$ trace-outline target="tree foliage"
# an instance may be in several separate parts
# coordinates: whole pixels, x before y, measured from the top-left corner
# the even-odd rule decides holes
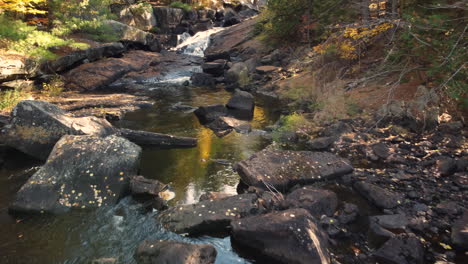
[[[46,8],[47,4],[47,0],[0,0],[0,11],[4,10],[3,11],[8,13],[21,14],[45,14],[47,13]]]

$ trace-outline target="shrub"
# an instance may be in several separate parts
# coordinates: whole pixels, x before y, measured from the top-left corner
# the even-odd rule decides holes
[[[2,92],[0,92],[0,110],[10,110],[15,106],[16,106],[18,102],[28,97],[28,94],[20,89],[16,88],[18,89],[9,90]]]
[[[42,86],[42,94],[43,94],[50,97],[55,97],[61,95],[64,89],[64,83],[60,78],[58,75],[57,77],[55,77],[48,83],[43,83]]]
[[[178,8],[182,9],[186,12],[188,12],[192,10],[192,6],[188,4],[183,3],[178,1],[174,2],[172,2],[169,6],[173,8]]]
[[[312,126],[312,125],[303,114],[293,113],[293,114],[282,116],[279,121],[279,127],[273,131],[272,136],[273,140],[277,142],[283,141],[281,139],[284,134],[292,132],[305,132],[310,130]]]

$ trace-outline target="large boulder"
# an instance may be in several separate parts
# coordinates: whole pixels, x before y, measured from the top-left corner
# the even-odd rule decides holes
[[[191,235],[218,234],[225,232],[233,220],[260,213],[263,210],[258,203],[258,198],[256,194],[248,193],[224,198],[217,200],[206,200],[195,204],[179,206],[176,206],[167,210],[160,214],[157,218],[162,225],[167,229],[176,233],[187,233]]]
[[[222,59],[220,59],[210,62],[205,62],[202,66],[203,73],[204,72],[210,74],[211,74],[216,77],[218,77],[224,74],[224,70],[226,69],[227,65],[227,61]]]
[[[161,33],[162,33],[166,34],[173,33],[174,29],[179,25],[184,17],[184,10],[178,8],[164,7],[155,7],[153,8],[157,21],[157,26],[161,29]]]
[[[236,62],[238,63],[234,63],[232,67],[227,71],[225,75],[226,83],[240,87],[245,87],[249,82],[249,70],[247,65],[243,62]]]
[[[153,9],[151,5],[145,2],[140,2],[142,3],[134,4],[122,9],[118,14],[119,18],[119,21],[126,24],[137,28],[143,30],[150,30],[157,25],[156,17],[154,14]]]
[[[0,83],[15,80],[19,78],[31,78],[36,76],[39,69],[39,65],[35,61],[24,56],[25,55],[10,53],[0,54]]]
[[[191,77],[192,84],[195,86],[207,87],[211,87],[215,86],[215,79],[212,75],[205,73],[194,73]]]
[[[296,190],[287,195],[285,202],[286,207],[291,208],[302,208],[308,210],[310,214],[318,218],[320,218],[322,215],[333,216],[335,212],[338,205],[338,200],[337,196],[334,192],[322,189],[318,189],[311,187],[306,186]]]
[[[56,106],[45,101],[31,100],[24,100],[17,104],[11,114],[11,119],[10,123],[2,129],[2,135],[6,144],[27,154],[42,160],[46,160],[54,146],[61,137],[68,134],[77,135],[91,135],[104,136],[109,135],[115,132],[111,124],[104,119],[100,119],[95,117],[72,117]]]
[[[305,209],[292,209],[290,210],[251,217],[233,221],[231,222],[233,243],[242,248],[245,248],[257,253],[255,257],[264,259],[265,257],[275,263],[300,264],[326,264],[330,263],[330,259],[328,251],[327,238],[316,223],[316,220]]]
[[[382,209],[391,209],[401,204],[403,200],[403,196],[399,194],[385,189],[373,184],[361,181],[354,184],[354,187],[358,193],[359,193],[376,206]]]
[[[137,248],[134,257],[138,264],[214,264],[216,259],[217,254],[216,250],[212,245],[204,244],[193,244],[171,241],[143,241]]]
[[[118,36],[121,41],[136,44],[145,47],[151,51],[159,52],[161,50],[161,46],[158,40],[154,34],[136,28],[117,21],[111,20],[106,20],[104,23],[112,28],[113,32],[115,32]]]
[[[228,109],[234,110],[234,112],[239,112],[239,113],[242,117],[244,114],[250,117],[254,114],[253,113],[255,105],[255,100],[252,94],[249,93],[244,91],[236,90],[234,94],[230,99],[226,105]]]
[[[51,61],[48,61],[41,66],[42,71],[46,73],[52,73],[63,72],[83,63],[86,59],[89,63],[106,57],[113,57],[121,55],[126,49],[123,44],[118,42],[108,43],[104,44],[84,50],[76,51]]]
[[[45,165],[28,180],[20,189],[10,207],[11,212],[32,213],[61,213],[66,212],[73,208],[95,208],[107,204],[115,204],[125,193],[128,189],[129,176],[136,175],[138,169],[141,152],[140,147],[123,138],[114,135],[103,138],[95,136],[78,136],[66,135],[61,138],[52,151]]]
[[[353,172],[353,168],[348,160],[339,157],[331,153],[323,152],[294,151],[271,150],[267,149],[253,155],[248,159],[240,162],[235,165],[235,169],[239,174],[243,182],[248,185],[266,189],[266,185],[270,185],[282,191],[286,191],[291,187],[297,184],[307,184],[322,180],[330,179]]]

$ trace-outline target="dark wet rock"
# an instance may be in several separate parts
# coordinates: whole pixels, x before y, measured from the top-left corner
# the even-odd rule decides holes
[[[334,142],[335,142],[335,138],[333,137],[318,137],[320,138],[313,139],[307,142],[307,148],[310,150],[325,150],[331,147]]]
[[[108,43],[104,44],[84,50],[76,51],[51,61],[48,61],[41,65],[41,70],[45,73],[49,73],[53,74],[65,71],[77,66],[77,65],[81,64],[86,60],[87,62],[91,62],[107,57],[113,57],[121,55],[126,49],[123,44],[119,43]]]
[[[193,34],[196,34],[197,32],[206,31],[212,28],[213,28],[213,22],[210,20],[206,20],[204,21],[200,21],[191,27],[191,32],[193,32]]]
[[[441,176],[449,176],[456,172],[457,168],[457,162],[453,159],[448,157],[444,157],[436,161],[437,170],[439,171],[439,172]]]
[[[154,34],[130,26],[117,21],[111,20],[106,20],[104,23],[112,28],[114,33],[115,32],[118,36],[121,41],[136,44],[145,47],[151,51],[155,51],[157,52],[161,51],[161,46],[158,40]]]
[[[216,259],[217,253],[216,249],[212,245],[204,244],[193,244],[171,241],[143,241],[137,248],[134,257],[138,264],[210,264],[214,264]]]
[[[453,201],[445,201],[440,203],[433,209],[436,211],[436,212],[444,215],[455,215],[458,213],[459,209],[459,207],[457,203]]]
[[[241,11],[237,14],[243,19],[244,19],[255,16],[259,13],[255,10],[251,9],[246,9]]]
[[[255,258],[264,260],[268,259],[275,263],[301,264],[306,263],[311,264],[330,263],[330,259],[328,251],[327,238],[325,234],[317,224],[315,218],[310,215],[307,210],[301,209],[292,209],[284,211],[246,218],[231,222],[233,243],[243,249],[244,248],[254,252]]]
[[[227,9],[225,12],[224,18],[223,27],[227,27],[238,24],[241,22],[241,18],[239,16],[235,11],[231,9]]]
[[[166,189],[167,185],[153,179],[148,179],[142,176],[135,176],[130,179],[130,191],[131,193],[134,197],[152,199],[150,198],[158,197],[160,192]]]
[[[192,107],[193,106],[183,104],[183,102],[180,102],[176,103],[171,106],[171,110],[178,111],[182,111],[186,113],[190,113],[195,111],[198,108]]]
[[[194,112],[200,121],[201,124],[206,124],[210,123],[214,121],[220,117],[229,115],[228,114],[228,109],[223,105],[213,105],[209,106],[202,106],[200,107]]]
[[[464,249],[468,249],[468,210],[465,210],[462,217],[456,221],[452,227],[451,238],[453,244],[458,247]]]
[[[401,233],[406,231],[406,228],[409,223],[408,218],[403,214],[397,214],[393,215],[388,215],[372,216],[368,218],[370,223],[369,227],[370,231],[373,235],[384,239],[392,237],[396,234]]]
[[[61,138],[52,151],[45,165],[28,180],[20,189],[10,207],[10,211],[25,213],[60,213],[68,211],[72,208],[97,208],[104,204],[115,204],[124,194],[128,189],[129,176],[137,174],[141,152],[140,147],[123,138],[115,136],[109,136],[104,138],[93,136],[76,136],[66,135]]]
[[[227,104],[227,108],[231,109],[237,112],[240,112],[241,115],[245,113],[245,114],[250,116],[254,114],[253,113],[255,105],[255,101],[253,95],[249,93],[244,91],[236,90],[234,94],[230,99]]]
[[[227,61],[222,59],[220,59],[213,61],[209,62],[205,62],[202,66],[203,72],[206,73],[211,74],[216,77],[223,75],[225,70],[227,67]]]
[[[206,125],[206,127],[207,127],[214,131],[215,133],[218,137],[222,137],[228,134],[234,130],[239,133],[241,133],[245,134],[250,132],[251,130],[251,125],[246,121],[240,120],[230,117],[219,117],[214,121]]]
[[[54,146],[61,137],[68,134],[79,135],[93,135],[104,136],[112,134],[115,130],[110,123],[105,120],[94,117],[73,117],[53,104],[44,101],[30,100],[24,100],[17,104],[11,114],[11,122],[1,130],[6,144],[27,154],[42,160],[46,160]]]
[[[342,234],[344,232],[343,231],[339,223],[335,218],[328,217],[324,217],[320,219],[320,223],[321,227],[325,230],[330,237],[334,238]]]
[[[212,201],[221,199],[226,198],[234,195],[226,193],[220,192],[208,192],[206,193],[201,195],[199,199],[200,202],[205,201]]]
[[[153,9],[157,20],[157,25],[160,29],[162,34],[174,33],[175,28],[181,23],[184,16],[184,12],[183,10],[178,8],[164,7],[154,7]]]
[[[424,216],[418,216],[420,217],[415,217],[410,220],[408,226],[410,228],[413,230],[420,232],[429,227],[429,224],[427,220]]]
[[[100,259],[96,259],[91,262],[91,264],[115,264],[117,263],[117,259],[115,258],[98,258]]]
[[[446,133],[460,133],[460,132],[463,128],[463,123],[459,121],[455,121],[457,122],[452,122],[440,124],[439,126],[439,130]]]
[[[373,204],[382,209],[391,209],[401,204],[402,202],[402,197],[400,194],[389,191],[376,185],[361,181],[354,184],[354,187],[358,193],[359,193],[363,196]]]
[[[336,137],[336,138],[342,135],[342,134],[349,133],[353,131],[352,127],[348,124],[342,121],[338,121],[340,122],[336,122],[326,127],[321,133],[322,136],[329,137]]]
[[[338,220],[343,224],[347,224],[355,221],[357,218],[359,214],[359,209],[355,204],[349,203],[344,203],[343,208],[338,217]]]
[[[216,85],[215,79],[212,75],[205,73],[194,73],[191,77],[192,84],[195,86],[208,87],[212,87]]]
[[[390,151],[386,144],[382,143],[375,143],[377,144],[373,144],[372,147],[371,147],[374,154],[381,159],[387,159],[390,155]]]
[[[468,170],[468,157],[464,157],[460,159],[459,159],[456,161],[457,165],[457,171],[460,172],[467,172]]]
[[[418,264],[423,263],[424,259],[424,250],[423,246],[417,237],[410,235],[403,234],[394,237],[390,239],[380,248],[373,254],[375,258],[383,263],[396,264]]]
[[[276,151],[267,149],[252,155],[249,159],[240,162],[235,165],[235,169],[240,175],[243,182],[248,185],[266,189],[265,182],[280,190],[286,190],[297,184],[306,184],[315,182],[321,180],[330,179],[344,175],[353,171],[353,168],[347,160],[338,157],[330,153],[326,153],[303,151]]]
[[[262,211],[258,204],[256,194],[242,194],[217,200],[207,200],[195,204],[180,206],[176,206],[167,210],[160,214],[157,218],[166,229],[176,233],[187,233],[191,235],[216,234],[222,233],[226,231],[232,221],[241,218],[261,213]]]
[[[286,196],[285,205],[288,208],[302,208],[308,210],[310,214],[318,218],[319,218],[323,215],[332,216],[335,212],[338,204],[338,200],[336,195],[334,192],[322,189],[318,189],[311,187],[302,187],[302,188],[295,190]]]

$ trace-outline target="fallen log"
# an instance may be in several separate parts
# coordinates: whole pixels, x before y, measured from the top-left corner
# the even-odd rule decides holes
[[[161,147],[182,148],[186,148],[193,147],[197,146],[197,138],[181,137],[157,133],[143,131],[139,131],[127,129],[120,129],[119,132],[122,137],[126,138],[136,144],[142,146],[156,146]]]

